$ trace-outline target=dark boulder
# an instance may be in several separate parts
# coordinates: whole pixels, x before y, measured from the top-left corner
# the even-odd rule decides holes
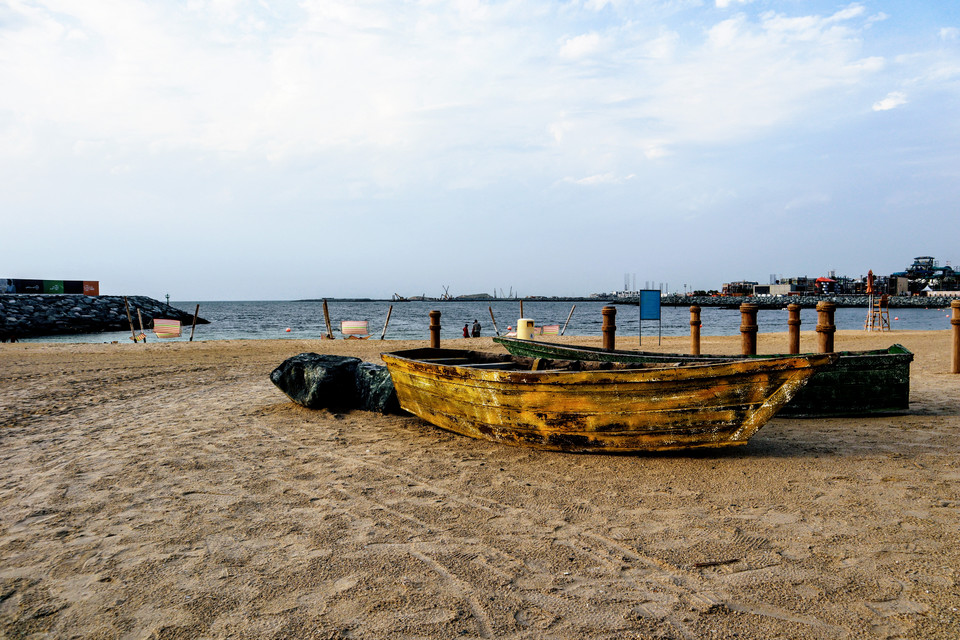
[[[386,366],[363,362],[357,367],[356,378],[359,408],[368,411],[378,412],[382,414],[402,414],[392,380]]]
[[[357,367],[362,362],[359,358],[307,353],[302,353],[286,360],[270,373],[270,380],[293,401],[307,408],[348,409],[356,408],[358,404],[357,383]]]

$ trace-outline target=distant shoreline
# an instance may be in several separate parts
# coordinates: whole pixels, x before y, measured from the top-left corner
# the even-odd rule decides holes
[[[444,299],[438,298],[416,298],[401,300],[386,298],[382,299],[376,298],[336,298],[304,299],[293,300],[290,302],[375,302],[380,303],[385,302],[389,303],[428,302],[446,303],[473,302],[518,302],[522,301],[531,302],[612,302],[614,298],[582,297],[554,297],[532,296],[528,297],[507,298],[503,297],[484,297],[480,298],[468,297]]]
[[[675,294],[661,296],[660,306],[671,307],[698,306],[737,309],[742,304],[756,304],[762,309],[782,309],[791,304],[798,304],[803,308],[815,308],[818,303],[827,301],[844,308],[866,308],[870,303],[865,295],[783,296],[687,296]],[[463,298],[441,299],[437,298],[400,300],[369,298],[349,298],[299,299],[291,302],[357,302],[394,303],[398,304],[427,302],[440,304],[457,303],[532,302],[555,302],[578,303],[594,302],[618,305],[636,305],[638,301],[634,298],[594,297],[553,297],[533,296],[514,298]],[[958,298],[946,296],[889,296],[889,308],[941,308],[950,307],[951,301]]]

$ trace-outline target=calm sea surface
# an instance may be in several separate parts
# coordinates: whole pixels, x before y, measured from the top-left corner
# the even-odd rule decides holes
[[[385,339],[429,340],[429,311],[441,310],[441,338],[462,338],[462,325],[480,320],[483,336],[495,335],[490,308],[502,335],[520,316],[520,303],[516,299],[491,302],[349,302],[329,301],[328,306],[335,337],[341,337],[338,330],[340,320],[367,320],[372,337],[379,339],[392,303]],[[294,301],[253,301],[231,302],[200,302],[200,315],[211,323],[197,326],[194,340],[267,339],[292,339],[317,338],[325,332],[322,302]],[[662,322],[644,320],[640,326],[636,307],[617,305],[617,337],[637,336],[639,324],[640,343],[656,344],[657,336],[689,336],[689,307],[662,307]],[[950,328],[949,309],[892,309],[891,323],[893,330],[944,330]],[[577,302],[564,335],[600,336],[603,302]],[[524,317],[535,319],[536,325],[557,324],[563,327],[574,304],[567,302],[524,300]],[[704,307],[701,316],[703,336],[739,334],[740,316],[739,310]],[[27,339],[23,341],[92,343],[129,340],[129,331]],[[760,333],[785,332],[787,328],[787,310],[759,310],[758,324]],[[863,329],[867,309],[839,308],[834,316],[838,329]],[[815,309],[802,309],[801,314],[801,331],[812,331],[816,325],[817,315]],[[177,307],[193,315],[197,302],[172,302]],[[187,325],[181,340],[189,340],[190,329]],[[157,339],[147,332],[149,342]]]

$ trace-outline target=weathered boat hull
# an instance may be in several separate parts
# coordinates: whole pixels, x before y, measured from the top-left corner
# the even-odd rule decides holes
[[[818,368],[836,360],[834,355],[817,355],[759,360],[739,360],[679,366],[675,363],[666,366],[608,364],[608,370],[558,370],[556,362],[542,362],[540,370],[510,370],[516,365],[518,359],[500,355],[498,362],[484,365],[472,364],[479,355],[490,359],[496,356],[458,350],[420,349],[381,355],[390,372],[402,408],[439,427],[471,437],[543,449],[582,452],[631,452],[742,445],[794,395]],[[586,363],[566,362],[575,369]]]
[[[909,406],[910,366],[914,355],[902,345],[895,344],[886,349],[863,351],[841,351],[836,363],[818,370],[803,389],[778,414],[785,417],[824,417],[866,415],[885,415],[906,412]],[[599,348],[506,338],[493,338],[512,354],[531,357],[542,357],[628,363],[648,363],[669,361],[706,362],[729,358],[732,356],[668,354],[623,350],[606,350]],[[777,358],[783,355],[740,356],[758,358]]]

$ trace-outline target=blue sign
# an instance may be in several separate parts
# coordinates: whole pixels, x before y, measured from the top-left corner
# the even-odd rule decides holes
[[[661,292],[658,290],[641,290],[639,293],[640,317],[639,315],[640,320],[661,320],[661,311],[660,300]]]

